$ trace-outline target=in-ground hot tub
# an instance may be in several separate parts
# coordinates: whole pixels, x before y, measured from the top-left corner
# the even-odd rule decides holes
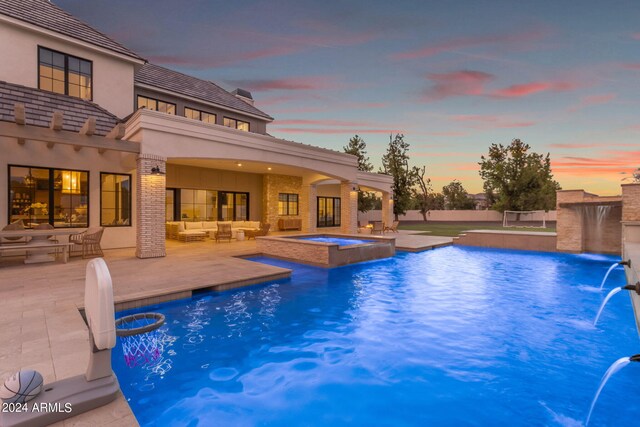
[[[290,260],[303,263],[325,267],[333,267],[371,260],[390,257],[395,255],[395,237],[388,237],[368,236],[364,239],[359,236],[331,234],[303,234],[291,236],[266,236],[256,238],[258,251],[271,257]]]

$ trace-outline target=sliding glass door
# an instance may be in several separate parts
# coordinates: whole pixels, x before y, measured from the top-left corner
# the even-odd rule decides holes
[[[336,197],[317,197],[317,227],[331,227],[340,226],[341,208],[341,199]]]

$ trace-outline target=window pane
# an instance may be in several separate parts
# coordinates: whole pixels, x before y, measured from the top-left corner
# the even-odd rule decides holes
[[[56,80],[63,82],[64,82],[65,78],[64,71],[63,69],[55,68],[56,67],[52,68],[52,77]]]
[[[171,189],[167,189],[166,192],[166,200],[165,217],[166,221],[173,221],[175,220],[174,215],[174,208],[175,190]]]
[[[80,60],[78,59],[79,58],[69,57],[68,62],[69,69],[70,71],[79,72],[80,70]]]
[[[80,70],[83,74],[90,75],[91,75],[91,63],[88,61],[80,60]]]
[[[216,122],[216,116],[215,114],[201,113],[201,119],[203,122],[215,124]]]
[[[236,193],[235,195],[236,211],[236,215],[235,220],[247,220],[248,216],[247,207],[247,195],[243,193]]]
[[[235,128],[236,126],[236,121],[233,119],[232,119],[225,117],[224,120],[224,126]]]
[[[53,89],[53,80],[49,78],[43,77],[41,75],[40,79],[40,83],[39,88],[43,90],[52,91]]]
[[[249,130],[249,123],[240,121],[238,121],[237,124],[237,129],[248,132]]]
[[[52,55],[52,51],[48,50],[49,49],[40,48],[40,62],[43,63],[48,64],[52,64],[53,62]]]
[[[70,71],[68,75],[69,79],[69,83],[72,84],[79,85],[80,83],[80,75],[76,73],[71,72]]]
[[[65,90],[64,83],[63,81],[55,80],[53,80],[53,84],[52,89],[53,92],[61,94],[65,94]]]
[[[82,87],[81,85],[80,92],[80,97],[83,99],[89,100],[92,99],[92,91],[91,87]]]
[[[63,69],[64,69],[65,66],[64,55],[63,55],[59,53],[52,52],[52,64],[57,67]]]
[[[68,95],[76,97],[80,97],[80,86],[72,84],[69,84],[68,89]]]
[[[173,104],[167,104],[166,109],[166,113],[173,115],[177,114],[176,113],[176,106]]]
[[[39,68],[40,70],[40,76],[42,77],[44,77],[42,76],[51,78],[53,74],[53,72],[52,68],[46,65],[41,64]]]

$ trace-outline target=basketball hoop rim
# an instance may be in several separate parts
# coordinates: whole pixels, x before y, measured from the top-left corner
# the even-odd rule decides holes
[[[155,330],[162,326],[165,322],[165,316],[160,313],[139,313],[121,317],[115,321],[116,333],[117,336],[124,337],[138,335],[150,332]],[[155,319],[155,322],[142,326],[134,328],[119,328],[124,324],[143,319]]]

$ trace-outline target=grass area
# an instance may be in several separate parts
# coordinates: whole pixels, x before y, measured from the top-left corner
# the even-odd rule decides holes
[[[487,230],[527,231],[528,232],[555,232],[556,228],[541,228],[515,227],[503,228],[502,226],[493,224],[482,225],[477,223],[469,224],[433,222],[425,222],[427,223],[400,224],[399,229],[408,230],[415,230],[424,231],[427,235],[454,237],[469,230],[476,230],[480,229]]]

